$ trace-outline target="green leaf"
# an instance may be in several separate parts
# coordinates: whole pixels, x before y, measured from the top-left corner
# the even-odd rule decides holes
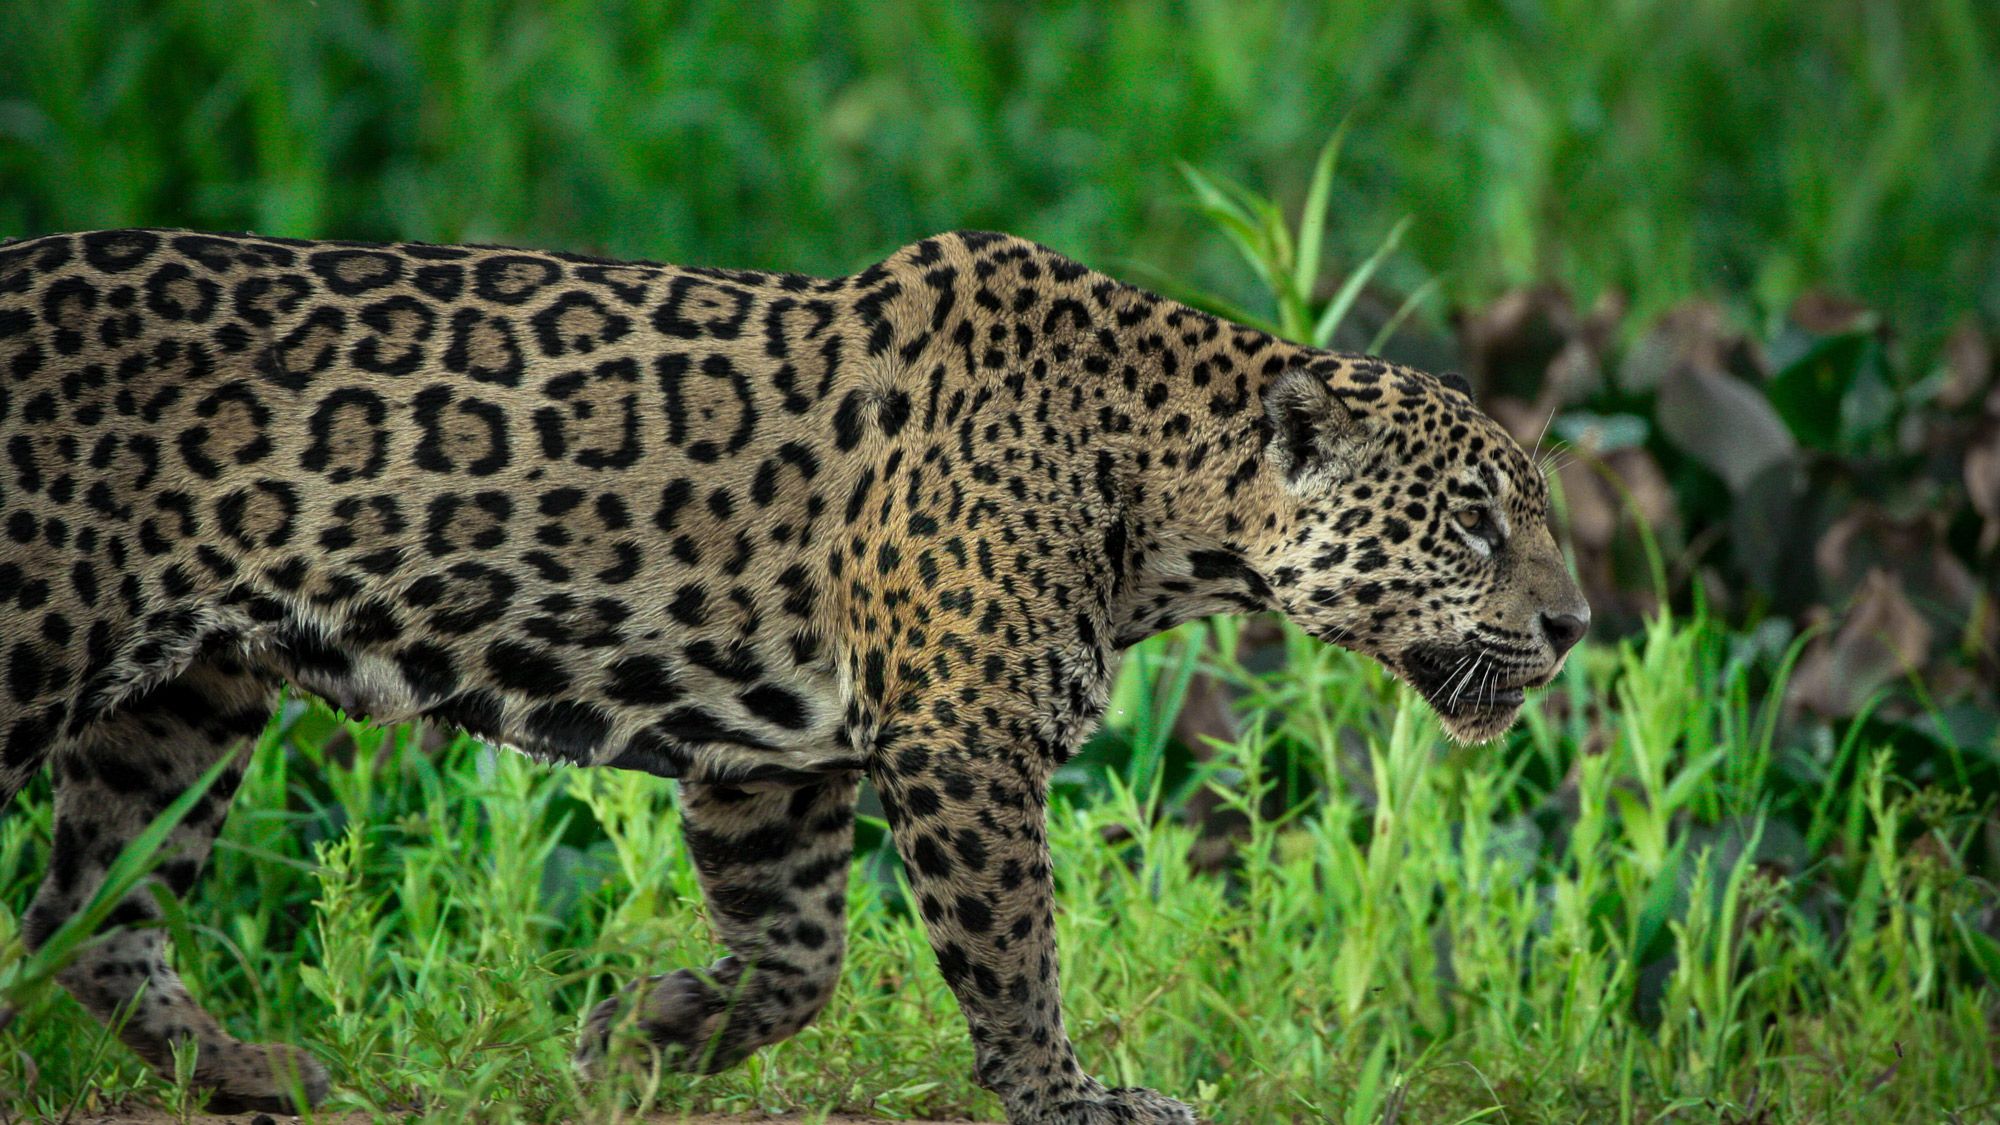
[[[1211,177],[1193,166],[1183,162],[1178,165],[1179,170],[1206,209],[1229,215],[1246,227],[1254,226],[1253,216]]]
[[[1667,925],[1681,891],[1681,874],[1687,842],[1684,837],[1675,842],[1654,878],[1636,914],[1633,930],[1633,944],[1628,952],[1635,962],[1644,964],[1665,951],[1654,948],[1667,937]]]
[[[1334,335],[1357,299],[1362,289],[1387,258],[1399,245],[1412,220],[1408,215],[1399,220],[1381,244],[1371,256],[1356,268],[1323,311],[1307,343],[1317,347],[1328,347]]]
[[[1954,924],[1970,958],[1989,982],[2000,984],[2000,943],[1977,929],[1968,925],[1962,916],[1953,915]]]
[[[1345,1116],[1348,1125],[1365,1125],[1376,1120],[1378,1109],[1394,1084],[1388,1073],[1389,1052],[1393,1037],[1384,1035],[1378,1037],[1356,1080]]]
[[[50,982],[94,936],[114,909],[163,858],[160,853],[172,832],[235,759],[235,754],[224,754],[122,849],[110,865],[89,904],[69,917],[37,951],[0,978],[0,992],[9,1007],[22,1008],[30,994]]]
[[[1291,234],[1282,212],[1275,203],[1260,197],[1251,199],[1251,205],[1259,217],[1264,235],[1264,242],[1269,251],[1270,266],[1279,286],[1279,295],[1297,290],[1291,283],[1290,271],[1295,249],[1291,240]]]
[[[1371,340],[1366,349],[1367,354],[1379,354],[1410,314],[1440,286],[1440,278],[1432,277],[1409,294]]]
[[[1268,252],[1262,241],[1263,234],[1250,223],[1225,210],[1205,207],[1205,213],[1228,236],[1246,262],[1250,265],[1261,283],[1274,294],[1281,293],[1283,282],[1273,269]]]
[[[1334,170],[1352,117],[1343,120],[1323,147],[1315,163],[1301,217],[1294,276],[1295,289],[1309,297],[1318,276]]]
[[[1675,777],[1658,800],[1659,807],[1670,814],[1681,809],[1703,785],[1707,776],[1724,758],[1729,751],[1728,747],[1718,747],[1691,760]]]
[[[1826,451],[1840,450],[1842,431],[1842,406],[1869,365],[1875,342],[1865,333],[1854,332],[1828,337],[1813,344],[1803,355],[1774,375],[1765,387],[1766,396],[1795,438],[1805,446]]]
[[[1197,627],[1180,643],[1171,666],[1161,667],[1166,662],[1157,655],[1147,661],[1146,675],[1142,682],[1151,689],[1150,697],[1137,700],[1131,736],[1133,744],[1127,770],[1129,788],[1142,800],[1149,800],[1157,780],[1173,727],[1183,707],[1205,645],[1205,634]]]

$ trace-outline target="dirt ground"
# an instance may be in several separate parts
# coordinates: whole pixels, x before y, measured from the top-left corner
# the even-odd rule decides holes
[[[685,1115],[681,1113],[656,1113],[644,1119],[648,1125],[797,1125],[803,1121],[819,1121],[814,1117],[787,1115],[780,1117],[743,1117],[739,1115]],[[72,1125],[180,1125],[180,1118],[159,1109],[80,1115],[72,1120]],[[192,1125],[297,1125],[299,1117],[275,1117],[269,1113],[241,1113],[235,1117],[211,1117],[204,1112],[188,1119]],[[321,1114],[313,1120],[328,1125],[372,1125],[372,1121],[360,1113],[341,1113],[337,1115]],[[826,1120],[826,1125],[884,1125],[879,1117],[851,1117],[845,1113],[835,1113]],[[964,1121],[909,1121],[903,1120],[895,1125],[969,1125]]]

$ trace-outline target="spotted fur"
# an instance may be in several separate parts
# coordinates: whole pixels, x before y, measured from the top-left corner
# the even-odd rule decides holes
[[[926,239],[855,275],[836,279],[675,267],[495,248],[352,244],[130,229],[39,238],[0,247],[0,800],[49,763],[58,794],[53,863],[24,923],[35,945],[88,901],[118,850],[195,779],[260,728],[285,683],[382,722],[426,717],[555,763],[619,766],[680,778],[687,842],[730,957],[640,983],[590,1016],[578,1059],[594,1065],[620,1020],[634,1021],[680,1067],[723,1067],[802,1028],[826,1003],[839,972],[855,784],[864,773],[878,786],[942,970],[970,1022],[979,1073],[1017,1123],[1191,1122],[1187,1107],[1142,1089],[1107,1089],[1081,1071],[1060,1018],[1043,789],[1099,718],[1122,647],[1201,614],[1281,610],[1318,635],[1375,656],[1418,686],[1460,737],[1489,738],[1510,723],[1524,688],[1547,681],[1588,617],[1547,530],[1544,484],[1519,449],[1455,385],[1377,360],[1300,348],[1125,286],[1027,241],[966,232]],[[62,980],[107,1020],[134,1002],[122,1038],[156,1067],[189,1039],[220,1107],[278,1109],[325,1093],[326,1074],[303,1052],[237,1043],[191,1000],[163,956],[155,897],[142,887]],[[182,895],[196,876],[240,774],[239,756],[179,827],[153,882]]]

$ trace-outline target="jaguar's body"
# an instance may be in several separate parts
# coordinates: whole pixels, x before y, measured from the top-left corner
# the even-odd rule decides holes
[[[971,1021],[981,1073],[1017,1122],[1189,1121],[1185,1108],[1142,1090],[1106,1090],[1080,1072],[1060,1024],[1041,804],[1045,780],[1096,722],[1120,647],[1197,614],[1280,609],[1321,635],[1378,656],[1426,691],[1456,734],[1488,738],[1510,722],[1522,688],[1547,679],[1587,616],[1546,529],[1542,482],[1516,446],[1457,390],[1417,372],[1285,344],[1114,282],[1032,244],[995,234],[940,235],[846,279],[699,270],[490,248],[318,243],[160,231],[113,231],[0,245],[0,802],[46,762],[58,793],[54,861],[24,925],[33,945],[86,903],[117,851],[188,785],[262,726],[284,683],[378,721],[426,717],[555,762],[634,767],[680,778],[690,846],[731,958],[638,988],[634,1018],[681,1065],[723,1066],[809,1022],[838,977],[854,786],[864,772],[878,785],[945,973]],[[147,985],[122,1037],[156,1066],[185,1038],[199,1046],[197,1077],[226,1104],[282,1107],[291,1088],[318,1097],[326,1078],[303,1053],[235,1043],[191,1001],[164,959],[153,896],[138,891],[112,917],[116,932],[65,971],[64,984],[106,1018]],[[176,831],[156,879],[178,894],[194,880],[238,776],[232,765]],[[595,1012],[579,1055],[594,1060],[622,1004]]]

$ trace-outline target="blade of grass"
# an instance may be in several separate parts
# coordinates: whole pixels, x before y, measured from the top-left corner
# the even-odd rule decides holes
[[[1318,154],[1309,184],[1299,229],[1294,280],[1296,290],[1309,296],[1318,277],[1334,173],[1340,152],[1352,120],[1351,113],[1337,128]]]
[[[1440,278],[1433,277],[1411,292],[1369,342],[1365,350],[1369,355],[1379,354],[1403,323],[1423,301],[1429,298],[1440,287]]]
[[[1273,335],[1282,335],[1277,325],[1265,317],[1253,313],[1223,298],[1197,290],[1164,271],[1142,262],[1128,261],[1120,264],[1122,268],[1142,278],[1147,287],[1189,306]]]
[[[1327,347],[1364,287],[1399,244],[1412,221],[1412,217],[1406,216],[1398,221],[1375,251],[1351,273],[1315,323],[1308,343],[1316,347]]]
[[[83,909],[70,916],[34,953],[15,965],[0,971],[0,997],[4,997],[6,1008],[0,1011],[0,1027],[52,980],[88,942],[94,940],[100,926],[121,901],[152,871],[162,857],[158,854],[173,831],[236,757],[226,753],[157,816],[117,854],[95,893]]]

